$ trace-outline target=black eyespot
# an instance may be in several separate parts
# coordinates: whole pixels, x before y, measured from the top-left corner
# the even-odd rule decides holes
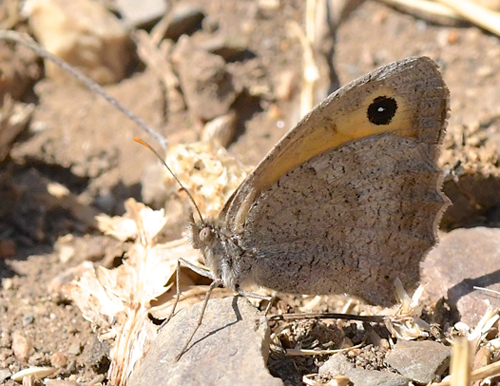
[[[368,118],[370,122],[376,125],[388,125],[391,121],[394,116],[398,108],[396,100],[392,98],[384,96],[380,96],[375,98],[368,108],[367,113]]]

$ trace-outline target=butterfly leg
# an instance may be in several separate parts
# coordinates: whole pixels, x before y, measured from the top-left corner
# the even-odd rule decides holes
[[[199,267],[195,265],[184,259],[180,258],[177,262],[176,273],[176,298],[170,314],[166,320],[161,323],[160,329],[164,327],[171,319],[174,316],[176,308],[180,300],[180,271],[181,265],[185,266],[201,276],[214,280],[213,276],[210,272]]]
[[[202,307],[201,313],[196,326],[193,330],[189,338],[180,353],[176,356],[176,360],[178,361],[187,350],[189,345],[194,337],[194,336],[199,328],[201,326],[204,314],[213,289],[223,284],[221,280],[214,280],[210,285],[210,286],[205,296],[205,298]]]

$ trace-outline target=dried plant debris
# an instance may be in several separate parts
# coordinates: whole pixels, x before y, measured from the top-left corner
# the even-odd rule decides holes
[[[444,21],[445,25],[449,19],[461,20],[466,20],[497,35],[500,35],[500,22],[499,3],[495,0],[490,1],[472,0],[380,0],[386,3],[414,14],[419,17],[423,17],[430,20],[439,22]]]
[[[152,69],[165,87],[165,93],[167,104],[169,111],[173,113],[186,109],[184,98],[179,89],[179,80],[173,69],[173,66],[168,59],[172,49],[172,43],[168,40],[164,41],[158,46],[154,43],[152,38],[149,34],[142,30],[136,30],[132,36],[137,45],[138,54],[143,61],[148,64],[148,67]]]
[[[490,307],[483,316],[475,328],[472,329],[464,323],[460,322],[455,325],[452,332],[456,335],[450,339],[452,344],[452,353],[450,371],[450,375],[441,382],[432,384],[434,386],[454,386],[469,385],[471,381],[482,381],[474,385],[488,385],[492,384],[492,378],[500,376],[500,363],[497,358],[495,363],[490,363],[492,357],[492,352],[499,349],[498,338],[488,339],[492,334],[496,336],[498,331],[499,310]],[[480,361],[487,362],[481,366],[475,366]]]
[[[82,311],[84,317],[99,327],[100,339],[110,339],[114,341],[110,354],[111,362],[109,373],[109,382],[114,385],[124,385],[131,373],[136,362],[142,358],[148,345],[156,337],[158,328],[151,320],[149,315],[168,315],[175,293],[165,294],[171,286],[167,284],[175,273],[178,259],[182,257],[196,265],[198,257],[197,253],[183,240],[162,244],[157,244],[156,237],[166,224],[166,218],[163,210],[154,211],[131,199],[126,202],[126,215],[112,218],[103,215],[98,217],[99,228],[105,233],[123,241],[129,240],[133,242],[122,265],[114,269],[91,266],[76,280],[63,289]],[[188,299],[190,294],[185,294],[183,300]]]
[[[214,216],[218,214],[227,200],[246,176],[252,168],[246,166],[234,157],[223,147],[218,145],[213,141],[204,141],[187,144],[178,144],[169,146],[166,162],[177,176],[184,186],[191,194],[203,215],[208,216]],[[179,187],[171,176],[167,174],[165,178],[167,186],[172,190],[178,190]]]
[[[403,287],[401,282],[398,279],[395,284],[396,286],[396,295],[399,300],[400,306],[395,315],[386,319],[386,325],[392,336],[399,339],[410,340],[429,336],[430,325],[420,318],[424,306],[419,302],[424,290],[424,286],[419,286],[415,291],[412,297],[410,297]]]

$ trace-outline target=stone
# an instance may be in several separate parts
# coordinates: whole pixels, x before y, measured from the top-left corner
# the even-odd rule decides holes
[[[328,359],[319,369],[319,375],[323,378],[330,379],[343,376],[348,378],[353,385],[354,386],[408,386],[410,379],[394,373],[378,371],[376,370],[368,370],[355,368],[354,366],[343,353],[337,353]]]
[[[202,303],[179,312],[161,331],[143,360],[136,369],[128,382],[129,386],[199,385],[210,386],[250,385],[283,386],[281,379],[272,377],[266,367],[267,357],[269,349],[269,328],[263,314],[255,309],[244,297],[209,300],[202,323],[187,350],[177,362],[176,359],[196,325],[201,311]]]
[[[236,60],[241,58],[245,55],[252,56],[256,56],[248,50],[248,37],[240,34],[232,34],[220,33],[203,39],[199,38],[206,35],[200,35],[195,44],[200,48],[208,52],[221,56],[227,62]]]
[[[428,384],[435,381],[439,381],[443,371],[447,369],[449,363],[450,353],[450,348],[440,343],[433,341],[411,341],[399,340],[390,352],[386,356],[385,362],[398,371],[402,375],[422,384]]]
[[[172,56],[178,74],[181,87],[183,93],[188,107],[195,116],[204,121],[208,121],[227,113],[235,100],[238,94],[233,83],[233,75],[229,73],[225,67],[225,61],[220,56],[209,53],[195,46],[188,37],[182,37],[178,42]]]
[[[183,2],[176,3],[172,10],[170,22],[165,33],[165,37],[173,40],[177,40],[184,34],[191,34],[202,27],[202,22],[205,16],[201,8],[191,4]]]
[[[68,361],[67,357],[64,353],[60,352],[56,352],[50,356],[50,362],[51,366],[57,368],[61,368],[67,365]]]
[[[89,0],[27,0],[23,8],[23,15],[28,17],[30,26],[36,39],[46,50],[70,64],[100,84],[114,83],[124,78],[129,70],[134,55],[132,42],[119,20],[109,11],[97,2]],[[71,76],[51,62],[45,61],[46,76],[62,81],[73,80]]]
[[[426,293],[432,301],[436,301],[443,297],[447,299],[449,304],[457,309],[460,314],[460,320],[473,328],[484,314],[489,304],[496,308],[500,308],[500,298],[489,292],[473,288],[480,287],[495,291],[500,291],[500,229],[478,227],[468,229],[456,229],[441,237],[439,244],[427,255],[422,263],[421,281],[425,284]]]
[[[34,353],[34,349],[30,341],[23,335],[21,331],[15,331],[12,335],[12,349],[17,360],[22,363],[27,363],[30,356]]]
[[[167,1],[163,0],[143,0],[139,1],[135,0],[115,0],[113,4],[121,16],[121,20],[127,29],[151,28],[167,11]]]

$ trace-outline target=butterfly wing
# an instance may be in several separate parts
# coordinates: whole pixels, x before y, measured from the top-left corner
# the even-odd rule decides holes
[[[448,91],[434,62],[423,57],[412,58],[383,67],[335,92],[313,110],[293,129],[286,135],[246,179],[225,206],[220,218],[247,253],[245,258],[251,259],[251,279],[258,284],[286,292],[319,294],[348,292],[379,304],[391,303],[394,279],[398,276],[406,287],[412,287],[419,279],[419,262],[427,250],[435,243],[437,223],[448,200],[440,192],[441,177],[436,161],[448,114]]]

